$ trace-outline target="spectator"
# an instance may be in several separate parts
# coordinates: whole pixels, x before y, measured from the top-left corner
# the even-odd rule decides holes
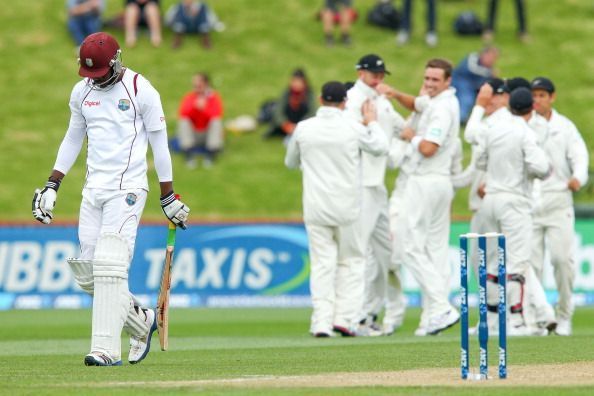
[[[401,28],[397,36],[397,45],[404,45],[409,42],[412,29],[412,0],[404,0]],[[438,38],[436,28],[436,0],[426,0],[427,8],[427,13],[426,17],[427,25],[427,31],[425,37],[426,44],[431,47],[435,47],[438,42]]]
[[[151,44],[155,47],[160,46],[162,40],[161,31],[161,14],[159,0],[126,0],[124,18],[125,35],[126,45],[129,47],[135,47],[137,40],[137,31],[139,26],[147,26],[149,30]]]
[[[85,37],[100,30],[101,26],[101,15],[104,10],[105,6],[104,0],[67,0],[68,20],[68,28],[77,46],[81,45]]]
[[[526,19],[526,10],[524,0],[515,0],[516,12],[518,23],[518,36],[522,42],[529,42],[529,36],[527,32]],[[498,0],[489,0],[487,22],[486,28],[483,34],[483,40],[489,42],[494,39],[495,25],[497,14]]]
[[[270,129],[265,133],[264,137],[269,138],[275,136],[281,136],[286,137],[290,136],[293,132],[297,123],[315,114],[316,107],[313,93],[306,75],[303,69],[298,68],[292,73],[289,85],[276,104],[273,118]]]
[[[335,14],[339,16],[339,20],[342,44],[350,45],[352,41],[350,33],[353,17],[352,0],[325,0],[322,12],[322,19],[326,45],[331,46],[335,44],[334,36]]]
[[[181,45],[185,34],[199,34],[201,39],[201,43],[204,48],[211,48],[210,31],[215,30],[224,30],[224,25],[218,19],[213,10],[204,1],[190,0],[182,0],[169,8],[165,18],[165,23],[174,31],[175,35],[172,47],[177,48]]]
[[[496,47],[490,46],[486,46],[480,52],[473,52],[466,56],[456,67],[453,72],[452,79],[452,84],[456,89],[456,95],[460,103],[460,118],[462,123],[466,123],[476,99],[480,87],[490,78],[494,76],[494,67],[500,52]]]
[[[209,76],[205,73],[198,73],[191,78],[194,90],[183,97],[179,110],[179,117],[177,133],[181,150],[185,153],[188,168],[196,168],[196,155],[199,151],[204,154],[203,164],[205,168],[211,167],[217,155],[223,148],[224,140],[222,123],[223,109],[222,101],[218,93],[211,88]]]

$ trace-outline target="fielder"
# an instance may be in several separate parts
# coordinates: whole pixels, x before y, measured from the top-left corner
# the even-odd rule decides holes
[[[144,77],[122,65],[120,46],[110,34],[100,32],[88,36],[80,46],[79,73],[84,79],[74,86],[69,102],[71,114],[69,126],[58,152],[54,167],[44,189],[35,191],[33,202],[33,216],[44,224],[51,224],[58,188],[74,163],[87,137],[87,173],[82,195],[78,233],[81,251],[79,259],[68,259],[76,281],[83,290],[93,296],[91,349],[84,359],[86,366],[121,366],[121,333],[123,328],[131,335],[128,361],[133,364],[142,361],[149,352],[151,337],[156,328],[156,311],[139,307],[128,288],[128,270],[133,255],[137,229],[148,193],[146,153],[150,143],[161,188],[161,206],[167,218],[178,226],[185,228],[189,208],[177,199],[173,191],[171,158],[168,148],[165,118],[158,93]]]
[[[549,78],[539,77],[532,80],[531,87],[536,112],[545,119],[548,127],[545,135],[541,137],[542,145],[555,170],[551,177],[539,183],[536,190],[537,202],[533,217],[533,234],[531,262],[538,279],[542,279],[545,246],[549,251],[558,292],[558,299],[556,316],[557,324],[555,330],[556,335],[570,336],[573,330],[571,322],[574,309],[572,301],[572,293],[575,274],[574,251],[574,226],[575,220],[572,193],[578,191],[588,181],[588,168],[589,160],[588,151],[584,141],[574,124],[566,117],[558,113],[553,107],[556,97],[555,86]]]
[[[509,103],[513,116],[502,106],[489,117],[489,126],[479,142],[476,167],[486,171],[485,195],[479,212],[484,222],[485,229],[502,233],[506,236],[507,250],[507,301],[510,313],[508,317],[508,336],[532,335],[533,331],[526,325],[523,314],[523,300],[525,279],[530,267],[530,245],[532,226],[531,177],[544,178],[550,175],[551,168],[544,152],[537,144],[534,134],[527,123],[532,111],[532,98],[529,90],[522,87],[512,91]],[[497,292],[495,287],[488,288],[488,305],[497,305]],[[496,276],[492,274],[488,277],[492,282],[496,282]]]
[[[308,235],[311,264],[310,286],[313,309],[311,320],[310,333],[316,337],[330,337],[335,330],[345,336],[357,336],[357,327],[363,302],[365,261],[365,245],[361,232],[361,221],[364,214],[361,210],[363,197],[361,172],[362,152],[384,157],[388,150],[387,138],[378,121],[374,105],[369,101],[362,106],[362,123],[354,120],[344,112],[346,93],[344,85],[338,82],[328,82],[322,88],[321,105],[315,116],[298,124],[288,146],[284,164],[290,168],[303,168],[303,201],[304,221]]]
[[[363,216],[362,233],[367,253],[365,277],[366,277],[365,300],[361,316],[360,335],[382,335],[376,320],[384,304],[388,278],[394,287],[391,292],[396,294],[393,299],[399,302],[393,307],[392,324],[395,328],[401,324],[404,313],[404,297],[400,284],[400,274],[398,269],[390,268],[391,256],[390,226],[388,208],[388,194],[385,185],[385,175],[387,164],[387,155],[375,156],[363,152]],[[358,78],[354,85],[347,93],[346,112],[360,122],[362,105],[368,101],[372,102],[377,110],[378,122],[388,142],[403,129],[404,120],[395,110],[387,98],[377,91],[377,87],[381,84],[387,72],[384,61],[374,53],[361,57],[356,66]]]
[[[451,177],[453,154],[456,149],[459,132],[459,106],[454,89],[450,87],[452,66],[449,62],[442,59],[432,59],[426,63],[424,76],[423,91],[427,95],[415,96],[406,94],[386,85],[381,86],[379,90],[387,96],[398,100],[403,106],[420,114],[416,130],[408,127],[402,131],[400,137],[412,145],[413,151],[410,161],[415,164],[407,178],[403,199],[406,210],[406,233],[404,241],[404,261],[421,287],[425,309],[419,328],[415,331],[415,335],[437,334],[458,322],[460,315],[449,301],[449,291],[451,271],[448,254],[450,221],[450,205],[453,198],[453,187]]]

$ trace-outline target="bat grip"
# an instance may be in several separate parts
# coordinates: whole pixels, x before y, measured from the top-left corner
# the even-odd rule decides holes
[[[169,222],[168,226],[168,230],[167,245],[172,247],[175,245],[176,233],[176,226],[174,223],[170,222]]]

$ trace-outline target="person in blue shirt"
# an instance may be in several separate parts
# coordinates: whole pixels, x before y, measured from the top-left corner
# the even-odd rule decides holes
[[[499,55],[499,50],[493,46],[486,46],[479,52],[473,52],[466,56],[455,68],[452,75],[452,85],[456,90],[456,95],[460,104],[460,119],[462,123],[466,122],[469,116],[475,101],[479,88],[490,78],[495,76],[494,67]]]

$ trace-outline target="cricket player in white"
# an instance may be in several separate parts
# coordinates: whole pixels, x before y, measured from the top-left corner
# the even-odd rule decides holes
[[[314,117],[299,123],[288,146],[284,164],[290,168],[303,168],[303,202],[304,220],[308,236],[311,264],[310,286],[313,308],[310,331],[313,336],[324,337],[331,336],[333,330],[345,336],[356,336],[356,329],[363,302],[365,262],[364,258],[365,246],[361,232],[362,178],[361,171],[362,151],[378,156],[386,155],[388,148],[387,139],[378,122],[374,105],[369,101],[362,106],[362,124],[343,112],[347,92],[340,82],[328,82],[322,87],[321,106]]]
[[[442,59],[432,59],[426,63],[423,90],[427,95],[415,96],[403,93],[387,86],[380,87],[380,91],[397,100],[408,109],[418,112],[420,116],[416,131],[409,127],[405,128],[401,134],[402,139],[411,142],[414,151],[410,160],[416,164],[408,175],[404,196],[404,205],[406,209],[407,233],[404,243],[405,255],[405,263],[421,287],[426,312],[415,335],[437,334],[458,322],[460,315],[449,301],[449,291],[451,272],[448,255],[450,220],[450,206],[453,196],[453,189],[451,175],[453,154],[459,138],[459,106],[454,89],[450,87],[452,67],[451,63]]]
[[[388,195],[384,180],[387,164],[387,155],[376,156],[363,152],[363,214],[362,235],[366,247],[365,300],[361,314],[361,323],[360,334],[381,335],[382,333],[375,321],[384,304],[386,298],[388,277],[392,285],[391,325],[396,326],[402,322],[405,308],[405,301],[401,286],[399,269],[390,267],[392,253],[388,207]],[[378,122],[389,142],[401,132],[405,120],[396,112],[388,99],[377,91],[377,86],[381,84],[388,72],[384,62],[378,55],[369,54],[361,57],[356,66],[358,77],[357,81],[347,94],[346,111],[358,121],[362,120],[361,110],[364,103],[371,101],[377,110]]]
[[[555,334],[567,336],[571,335],[572,329],[571,321],[573,313],[572,293],[575,274],[574,251],[574,229],[575,221],[572,192],[577,192],[588,181],[588,168],[589,160],[588,151],[584,141],[576,127],[568,118],[560,114],[552,107],[556,99],[555,86],[549,78],[539,77],[532,81],[531,88],[536,112],[546,119],[548,127],[546,135],[541,137],[543,147],[554,169],[552,176],[538,184],[535,193],[539,195],[533,217],[532,265],[538,278],[542,279],[545,245],[549,251],[559,296],[557,306],[557,323]]]
[[[470,193],[469,202],[470,209],[474,212],[471,222],[471,232],[478,233],[484,233],[494,231],[488,228],[484,212],[479,210],[485,193],[486,183],[485,172],[476,168],[477,157],[479,153],[479,142],[483,141],[491,128],[500,129],[509,128],[508,124],[511,114],[507,108],[509,101],[508,88],[504,81],[498,78],[492,78],[480,88],[475,104],[468,121],[465,131],[465,139],[472,144],[472,150],[473,154],[470,166],[474,168],[475,173]],[[488,307],[488,320],[490,333],[495,334],[498,330],[498,301],[497,250],[496,239],[488,238],[487,243],[487,258],[488,270],[487,281],[489,282],[487,303]],[[546,297],[540,284],[529,268],[524,275],[526,282],[524,286],[527,293],[528,289],[534,292],[534,296],[539,295],[545,302],[546,310]],[[475,243],[473,247],[471,262],[474,266],[475,274],[478,273],[478,255]],[[541,334],[546,336],[547,332],[540,332],[536,329],[531,328],[532,334],[536,335]],[[522,313],[526,314],[528,304],[524,304]]]
[[[510,314],[508,318],[508,335],[513,336],[533,334],[524,321],[523,312],[523,299],[525,278],[530,266],[532,223],[531,213],[532,209],[531,197],[532,193],[531,178],[545,178],[551,173],[551,167],[543,150],[537,145],[534,132],[526,122],[532,110],[532,100],[530,91],[522,86],[511,92],[510,107],[514,115],[510,114],[505,108],[500,108],[489,117],[489,127],[480,142],[476,167],[486,171],[485,197],[479,211],[484,220],[486,229],[503,233],[506,237],[507,257],[507,298]],[[490,294],[487,302],[496,306],[496,295]]]
[[[149,352],[151,337],[156,328],[156,311],[141,308],[128,289],[128,271],[133,254],[137,230],[148,192],[146,153],[150,142],[160,184],[162,209],[169,220],[183,229],[190,209],[177,199],[173,191],[171,158],[168,148],[165,119],[159,95],[145,78],[122,65],[119,43],[107,33],[100,32],[88,36],[80,46],[79,74],[85,78],[74,86],[70,100],[71,117],[68,129],[59,149],[54,168],[44,189],[36,190],[33,200],[33,216],[45,225],[51,223],[58,189],[63,178],[71,169],[87,137],[87,171],[80,210],[79,226],[80,258],[68,260],[76,281],[83,290],[93,296],[92,337],[90,352],[83,361],[88,366],[121,366],[121,334],[123,327],[131,336],[129,363],[139,363]]]

